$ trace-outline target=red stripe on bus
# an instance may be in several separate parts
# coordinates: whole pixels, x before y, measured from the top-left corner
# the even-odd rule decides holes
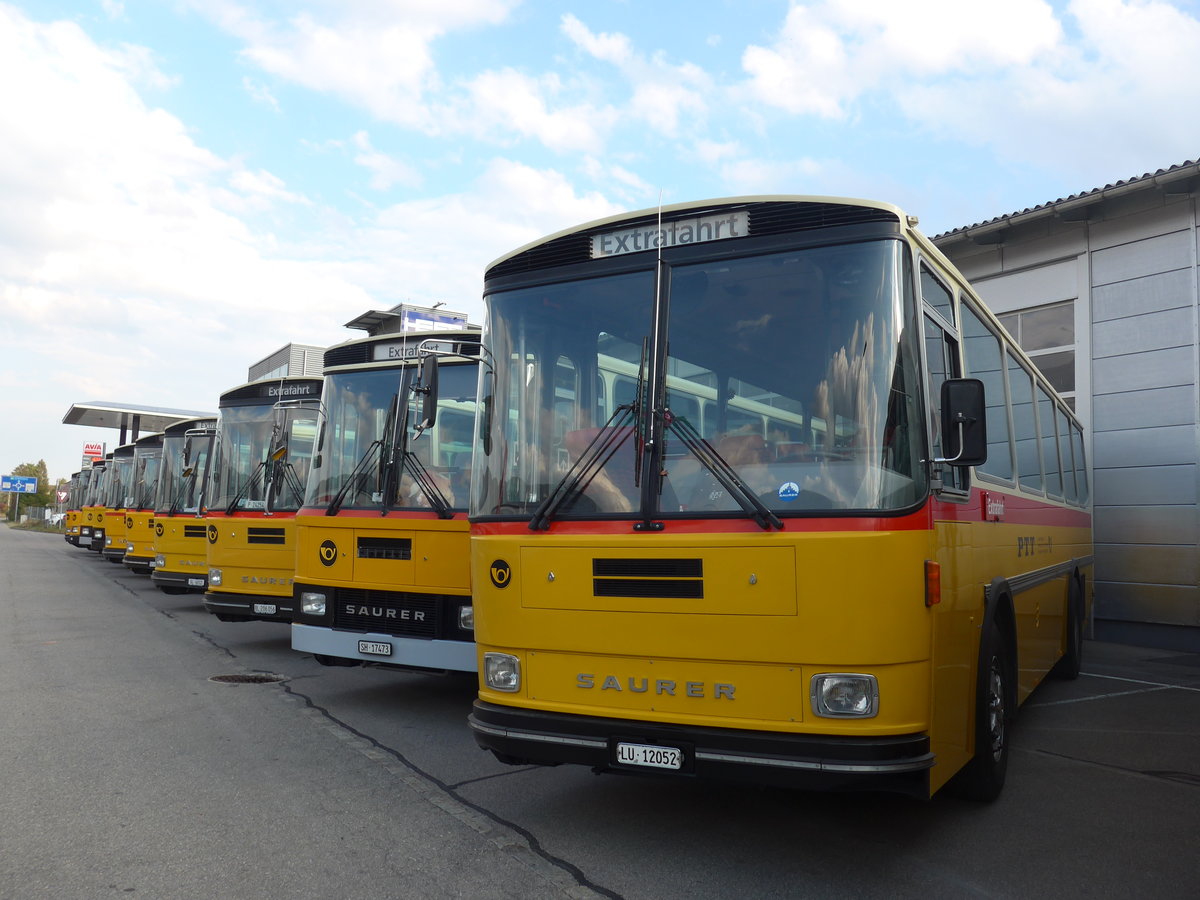
[[[378,509],[344,509],[338,511],[332,518],[370,518],[378,520],[390,520],[403,519],[422,520],[439,519],[438,514],[431,510],[393,510],[382,516]],[[326,507],[301,508],[299,515],[314,517],[326,517]],[[467,515],[463,512],[454,512],[451,518],[443,521],[463,520]]]
[[[938,499],[932,501],[934,519],[941,521],[970,522],[991,522],[999,524],[1009,524],[1084,528],[1091,527],[1092,515],[1088,510],[1063,506],[1038,498],[988,487],[976,487],[972,488],[969,500],[959,503]],[[985,512],[985,504],[992,507],[991,513]],[[997,505],[1002,506],[1002,512],[996,509]]]
[[[935,499],[916,512],[896,517],[870,516],[783,518],[785,532],[814,533],[931,530],[934,521],[970,522],[1083,528],[1090,527],[1092,518],[1089,511],[1061,506],[1035,498],[975,487],[971,492],[969,499],[961,503]],[[645,533],[718,534],[763,533],[763,529],[750,518],[673,519],[660,520],[665,526],[662,531]],[[633,522],[626,520],[560,520],[551,523],[546,532],[565,535],[633,533]],[[472,523],[472,533],[482,536],[529,534],[527,520],[512,522],[494,521]],[[985,494],[993,501],[1003,501],[1004,511],[996,518],[984,519]]]
[[[240,519],[253,519],[268,522],[275,520],[295,518],[296,511],[285,512],[274,512],[270,515],[257,511],[238,511],[231,514],[223,512],[217,512],[209,511],[199,518]]]

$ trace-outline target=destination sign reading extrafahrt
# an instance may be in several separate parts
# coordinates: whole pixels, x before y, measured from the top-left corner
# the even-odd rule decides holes
[[[651,225],[594,235],[592,239],[592,258],[600,258],[706,242],[748,236],[748,214],[742,210],[708,216],[664,222],[660,225]]]

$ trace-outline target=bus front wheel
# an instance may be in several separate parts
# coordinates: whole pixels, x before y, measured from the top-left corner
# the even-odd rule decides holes
[[[975,755],[959,774],[956,784],[959,793],[966,798],[979,801],[991,801],[998,797],[1005,783],[1009,752],[1009,733],[1013,715],[1012,662],[995,620],[988,622],[982,635],[976,693],[975,730]]]

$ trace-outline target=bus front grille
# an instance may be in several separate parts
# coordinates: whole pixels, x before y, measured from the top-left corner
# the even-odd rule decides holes
[[[596,597],[699,599],[704,598],[703,561],[697,558],[594,558],[593,563],[593,592]]]
[[[357,541],[357,558],[368,559],[411,560],[411,539],[389,538],[377,538],[359,537]]]
[[[439,629],[443,596],[349,588],[338,590],[333,612],[333,623],[335,628],[383,633],[408,637],[436,637]]]
[[[247,544],[264,544],[281,545],[286,543],[285,529],[281,528],[249,527],[247,531]]]

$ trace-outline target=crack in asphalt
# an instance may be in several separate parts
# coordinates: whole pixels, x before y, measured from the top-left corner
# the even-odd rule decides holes
[[[589,900],[600,897],[623,900],[621,895],[593,882],[574,864],[549,852],[531,831],[464,797],[459,790],[463,786],[527,771],[530,767],[450,784],[423,769],[400,752],[339,718],[308,695],[291,687],[291,676],[278,684],[286,698],[299,702],[315,716],[324,721],[330,730],[343,736],[349,734],[367,745],[356,749],[373,761],[393,760],[395,764],[386,767],[425,800],[489,839],[491,843],[576,900]],[[239,657],[208,633],[192,628],[191,634],[235,660]],[[496,826],[511,834],[495,834]]]
[[[1084,765],[1146,778],[1182,784],[1194,787],[1200,787],[1200,775],[1192,773],[1169,770],[1143,770],[1100,761],[1086,759],[1076,756],[1043,749],[1030,749],[1023,751],[1030,753],[1076,763]]]
[[[458,791],[459,786],[488,779],[475,779],[454,785],[443,781],[410,760],[402,753],[340,719],[307,695],[295,690],[285,681],[280,686],[287,695],[300,701],[309,709],[335,727],[365,742],[375,753],[364,751],[369,758],[377,758],[381,754],[394,760],[413,777],[405,778],[402,772],[393,771],[427,800],[479,833],[487,835],[494,825],[515,833],[521,840],[501,835],[489,838],[493,844],[540,874],[556,886],[567,888],[563,881],[563,875],[570,877],[572,887],[584,890],[566,890],[569,895],[576,898],[603,897],[622,900],[620,895],[593,882],[575,865],[545,849],[534,834],[521,826],[466,798]],[[506,777],[516,772],[487,777]]]

